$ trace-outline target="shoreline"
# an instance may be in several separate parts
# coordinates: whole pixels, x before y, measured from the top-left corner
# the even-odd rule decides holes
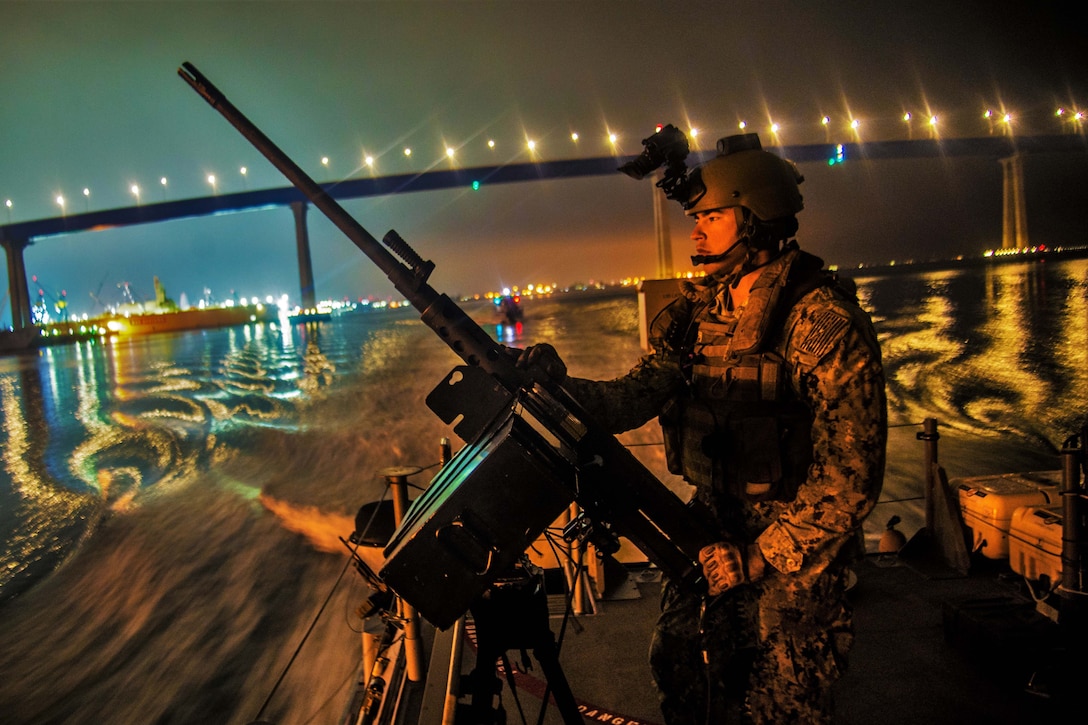
[[[962,256],[952,259],[911,261],[898,264],[894,262],[882,265],[863,265],[855,267],[834,266],[835,271],[859,279],[863,279],[931,271],[950,271],[1019,263],[1037,263],[1088,258],[1088,246],[1077,246],[1048,249],[1034,249],[1014,250],[1004,253],[997,253],[987,256],[970,257]]]
[[[849,267],[829,265],[829,269],[854,280],[864,280],[931,271],[959,271],[999,265],[1044,263],[1088,258],[1088,245],[1048,249],[1028,249],[975,257],[963,256],[951,259],[927,260]],[[79,323],[84,329],[76,330],[76,323],[57,323],[44,327],[37,326],[20,330],[0,330],[0,356],[36,350],[42,347],[72,343],[107,336],[113,333],[87,329],[88,323]],[[202,310],[198,317],[178,313],[185,318],[185,324],[154,324],[150,321],[127,330],[127,335],[136,336],[150,335],[162,332],[179,332],[269,321],[269,315],[260,313],[237,319],[237,309],[224,315],[208,315],[209,310]],[[628,295],[638,297],[640,284],[607,284],[561,290],[538,297],[527,295],[525,300],[544,299],[575,301],[606,299]],[[480,300],[476,296],[459,296],[460,304],[467,305]],[[139,318],[158,318],[158,315],[140,315]],[[367,314],[381,311],[366,309]],[[29,333],[29,329],[38,330],[37,334]]]

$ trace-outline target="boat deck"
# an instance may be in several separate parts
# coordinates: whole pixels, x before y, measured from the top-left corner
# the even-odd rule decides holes
[[[844,725],[943,723],[1025,724],[1050,722],[1061,707],[1045,693],[1058,671],[1050,668],[1058,627],[1034,610],[1033,602],[1022,593],[1016,578],[986,568],[963,578],[923,557],[871,555],[858,568],[858,583],[852,590],[857,637],[847,673],[837,686],[837,723]],[[653,571],[635,572],[629,578],[636,593],[625,598],[599,601],[597,614],[580,616],[567,628],[560,657],[561,667],[586,722],[605,722],[620,725],[661,725],[647,663],[649,637],[657,611],[660,585]],[[518,696],[527,723],[537,723],[544,680],[538,669],[517,676]],[[503,687],[503,702],[509,723],[524,722],[507,684]],[[563,723],[554,702],[546,711],[543,724]],[[465,672],[471,669],[471,650],[466,648]],[[561,621],[552,617],[552,629],[557,632]],[[438,719],[421,718],[419,722],[438,723]],[[1037,692],[1029,692],[1033,674]]]
[[[1057,705],[1044,695],[1056,674],[1049,657],[1057,636],[1057,626],[1035,611],[1033,602],[1021,593],[1018,580],[998,572],[984,562],[966,578],[923,559],[885,559],[875,556],[866,559],[859,570],[859,582],[852,592],[857,636],[847,673],[839,683],[837,695],[837,722],[847,725],[867,723],[953,723],[1022,724],[1051,721]]]

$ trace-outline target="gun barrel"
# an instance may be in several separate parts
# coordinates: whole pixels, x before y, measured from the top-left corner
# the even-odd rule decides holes
[[[410,290],[404,275],[411,274],[372,235],[355,220],[315,181],[296,164],[227,99],[225,95],[190,63],[185,62],[178,71],[179,75],[213,107],[218,111],[297,188],[364,252],[391,280],[398,290],[407,296],[407,290],[401,289],[402,285]],[[427,299],[423,307],[429,306],[433,299]],[[436,296],[431,289],[431,296]]]

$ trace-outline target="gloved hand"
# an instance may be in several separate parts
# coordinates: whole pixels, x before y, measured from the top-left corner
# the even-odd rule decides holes
[[[516,366],[522,369],[534,368],[542,372],[549,378],[555,382],[561,384],[565,381],[567,374],[566,366],[554,348],[550,344],[540,343],[521,351],[517,357]]]
[[[754,581],[762,576],[764,560],[758,546],[753,545],[745,549],[728,542],[720,542],[704,547],[699,553],[699,560],[708,583],[708,595],[716,596],[730,589],[750,581]]]

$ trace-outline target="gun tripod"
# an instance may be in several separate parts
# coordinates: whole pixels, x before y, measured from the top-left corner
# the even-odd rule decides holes
[[[506,722],[504,708],[495,702],[503,684],[496,674],[496,663],[502,658],[511,682],[513,677],[505,658],[508,650],[532,651],[545,676],[548,686],[544,696],[546,702],[549,690],[566,725],[578,725],[583,722],[572,693],[558,660],[559,653],[554,634],[549,627],[547,599],[542,575],[518,566],[511,576],[497,581],[470,608],[476,627],[477,651],[476,665],[468,676],[468,690],[471,694],[466,714],[473,725],[502,725]]]

